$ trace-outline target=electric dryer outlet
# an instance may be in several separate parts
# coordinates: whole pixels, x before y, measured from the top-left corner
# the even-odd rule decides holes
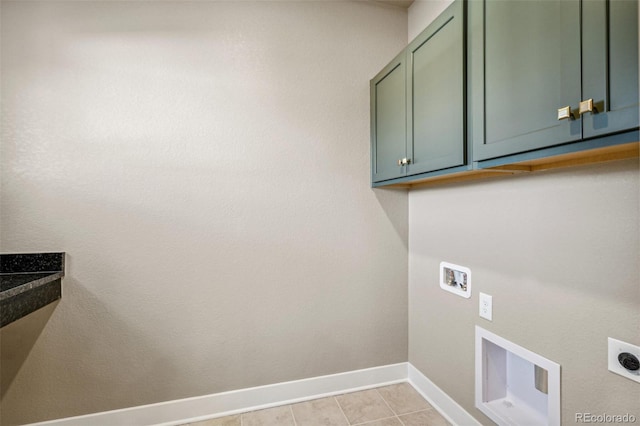
[[[611,338],[608,338],[608,370],[634,381],[640,383],[640,367],[638,364],[638,360],[640,360],[640,347],[635,345]]]

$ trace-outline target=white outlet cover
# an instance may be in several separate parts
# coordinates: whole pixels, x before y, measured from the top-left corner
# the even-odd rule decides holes
[[[440,270],[439,277],[440,287],[444,290],[463,297],[466,298],[470,298],[471,294],[471,272],[469,268],[462,266],[446,262],[441,262],[439,269]]]
[[[479,313],[480,317],[484,318],[492,322],[492,296],[481,292],[479,294]]]
[[[618,354],[626,352],[631,353],[640,359],[640,347],[612,338],[608,338],[608,370],[616,374],[618,374],[629,379],[640,383],[640,370],[630,371],[624,368],[618,361]]]

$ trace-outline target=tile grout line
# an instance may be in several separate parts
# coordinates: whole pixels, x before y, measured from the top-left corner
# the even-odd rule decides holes
[[[376,391],[378,394],[380,396],[387,406],[395,416],[395,417],[399,422],[402,426],[405,426],[405,424],[400,417],[400,415],[393,410],[393,409],[386,400],[383,395],[379,392],[379,388],[376,388]],[[403,413],[406,414],[410,414],[408,413]]]
[[[398,416],[396,416],[396,417],[402,426],[406,426],[402,419]]]
[[[398,416],[388,403],[380,393],[378,390],[380,388],[376,388],[372,389],[375,390],[378,395],[389,409],[393,415],[391,416],[359,423],[355,424],[353,424],[353,426],[366,426],[367,424],[371,424],[376,422],[393,418],[395,418],[404,426],[404,423],[400,420]]]
[[[347,425],[351,425],[351,423],[347,417],[345,413],[338,400],[337,401],[337,396],[333,396],[333,398],[336,403],[337,404],[340,411],[345,419],[347,423]]]
[[[432,407],[428,407],[428,408],[417,410],[405,413],[400,414],[397,416],[401,416],[413,414],[425,411],[434,411],[438,412]]]
[[[393,416],[385,417],[373,420],[368,420],[364,422],[360,423],[353,424],[350,426],[366,426],[377,422],[394,418],[398,419],[398,416],[394,415]]]
[[[405,426],[405,424],[401,417],[402,416],[408,415],[416,413],[423,412],[432,411],[432,410],[437,412],[434,407],[425,400],[427,402],[428,406],[427,408],[419,410],[412,411],[404,413],[397,413],[393,410],[384,397],[379,391],[380,388],[375,388],[375,389],[383,400],[387,405],[391,411],[395,414],[395,416],[403,426]],[[415,389],[410,383],[408,384],[412,387],[411,388],[415,390]],[[423,398],[421,394],[420,397],[423,401],[424,400],[424,396]]]
[[[289,407],[291,415],[292,415],[293,423],[294,421],[294,426],[297,426],[297,421],[296,423],[295,415],[293,411],[292,406],[294,404],[291,404],[287,407]]]
[[[379,392],[379,388],[375,388],[375,389],[377,393],[386,405],[394,415],[394,416],[398,417],[398,413],[395,412],[386,400],[383,395]]]

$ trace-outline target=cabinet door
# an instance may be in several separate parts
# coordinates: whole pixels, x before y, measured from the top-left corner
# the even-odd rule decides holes
[[[597,111],[583,114],[583,137],[588,138],[638,128],[638,4],[637,0],[590,0],[583,2],[583,72],[583,100],[591,99]]]
[[[407,48],[407,154],[410,161],[407,174],[423,173],[458,166],[465,164],[465,133],[464,48],[464,15],[463,2],[459,0],[451,5],[418,36]]]
[[[371,116],[372,181],[377,182],[403,176],[406,174],[406,166],[399,165],[399,161],[406,157],[406,119],[405,104],[406,100],[404,51],[388,65],[370,82]]]
[[[558,109],[569,105],[577,113],[581,90],[580,47],[580,4],[578,0],[523,1],[499,1],[485,0],[469,2],[471,24],[469,41],[471,49],[470,71],[472,75],[472,111],[474,160],[482,160],[564,143],[581,139],[581,123],[579,119],[558,120]]]

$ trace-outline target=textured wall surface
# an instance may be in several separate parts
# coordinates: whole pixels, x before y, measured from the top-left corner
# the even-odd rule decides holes
[[[446,9],[452,2],[452,0],[415,0],[409,8],[408,19],[408,41],[410,42],[420,34],[424,28]]]
[[[638,161],[628,161],[537,174],[411,191],[409,195],[409,343],[409,361],[484,424],[491,424],[490,420],[474,407],[474,326],[478,325],[561,365],[562,424],[574,424],[575,413],[612,414],[632,413],[640,420],[640,385],[607,371],[607,336],[640,345],[640,178]],[[440,260],[470,267],[472,274],[472,298],[464,299],[441,290],[438,284],[438,271]],[[409,34],[418,34],[430,21],[431,14],[422,14],[429,2],[418,1],[409,9]],[[493,322],[478,317],[478,292],[493,295]]]
[[[366,2],[2,2],[2,157],[1,252],[67,251],[67,269],[61,301],[2,329],[2,424],[44,420],[407,361],[407,193],[369,189],[369,79],[406,45],[407,10]]]
[[[607,336],[640,345],[640,233],[639,224],[640,182],[637,161],[626,162],[462,185],[450,185],[436,189],[412,191],[409,196],[410,248],[409,260],[410,362],[483,423],[490,423],[474,405],[474,326],[478,325],[561,365],[561,383],[563,424],[574,424],[575,413],[612,414],[634,413],[639,418],[640,385],[607,371]],[[465,299],[439,289],[438,270],[440,260],[470,267],[472,275],[472,298]],[[478,292],[493,295],[493,322],[478,317]]]

